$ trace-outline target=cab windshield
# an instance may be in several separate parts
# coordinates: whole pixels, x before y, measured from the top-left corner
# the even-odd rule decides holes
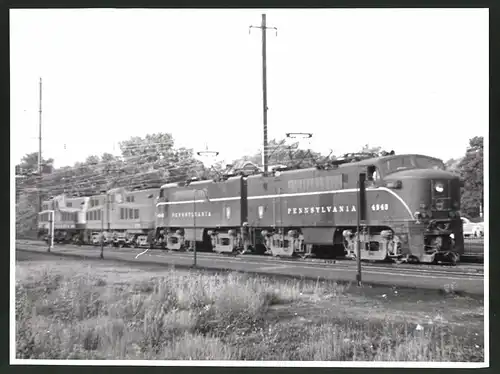
[[[398,156],[381,162],[381,169],[385,175],[393,173],[404,170],[413,169],[436,169],[443,170],[445,169],[444,165],[442,161],[431,157],[412,155],[405,155],[403,156]]]

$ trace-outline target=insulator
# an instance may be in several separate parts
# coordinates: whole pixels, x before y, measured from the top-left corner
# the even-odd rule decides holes
[[[236,231],[231,229],[231,230],[228,231],[228,234],[231,236],[236,236]]]
[[[266,230],[262,230],[261,233],[262,236],[264,237],[268,235],[268,231]]]
[[[176,232],[175,233],[180,236],[182,235],[182,230],[176,230]]]
[[[207,234],[210,236],[214,235],[214,231],[213,230],[209,230],[208,229]]]
[[[289,230],[288,232],[288,236],[291,237],[295,237],[297,232],[294,230]]]

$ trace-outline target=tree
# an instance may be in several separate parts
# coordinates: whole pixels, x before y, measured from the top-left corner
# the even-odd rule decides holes
[[[172,135],[167,133],[155,133],[146,135],[145,138],[137,137],[133,137],[128,140],[118,143],[123,157],[126,162],[132,162],[138,164],[156,162],[162,159],[169,159],[172,157],[174,142]]]
[[[22,158],[20,163],[16,167],[16,173],[25,174],[23,175],[37,173],[38,171],[38,152],[33,152],[27,154]],[[52,173],[54,169],[53,165],[54,161],[52,158],[46,159],[42,158],[42,174],[48,174]]]
[[[457,174],[459,175],[460,173],[459,165],[462,160],[462,158],[458,158],[456,159],[452,158],[445,162],[445,170],[446,170],[452,173]]]
[[[484,195],[483,191],[484,187],[483,172],[483,153],[484,149],[483,144],[484,138],[477,136],[469,140],[469,146],[466,151],[465,155],[458,165],[461,177],[464,182],[464,186],[462,190],[461,202],[462,212],[471,217],[478,217],[480,212],[480,207],[482,207],[484,203]]]
[[[174,146],[174,140],[171,134],[165,133],[147,134],[144,138],[138,137],[134,137],[119,143],[122,154],[124,169],[131,174],[145,176],[150,175],[157,179],[172,182],[179,182],[191,177],[199,177],[203,172],[203,164],[194,158],[194,153],[192,149],[181,147],[177,149]]]
[[[96,155],[91,155],[87,157],[85,161],[85,164],[90,165],[96,165],[100,163],[100,157]]]
[[[108,164],[115,163],[119,162],[121,160],[120,157],[114,155],[106,152],[101,155],[101,162],[104,163]]]

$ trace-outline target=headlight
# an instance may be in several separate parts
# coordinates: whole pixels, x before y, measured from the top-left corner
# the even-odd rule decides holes
[[[438,183],[435,185],[435,189],[438,193],[442,193],[444,191],[444,187],[442,183]]]

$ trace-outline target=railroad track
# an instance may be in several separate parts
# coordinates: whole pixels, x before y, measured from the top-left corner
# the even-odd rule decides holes
[[[452,291],[480,295],[484,295],[484,274],[481,265],[459,265],[452,267],[380,264],[369,264],[364,263],[362,267],[363,284],[367,285],[439,290],[447,292]],[[328,280],[340,282],[356,282],[356,263],[352,261],[338,261],[334,263],[328,263],[317,261],[296,261],[265,256],[250,256],[244,255],[228,256],[202,252],[197,255],[197,268],[206,271],[233,271],[258,274],[268,276],[298,279]],[[135,266],[142,265],[168,267],[190,268],[193,264],[193,253],[164,251],[156,249],[146,251],[142,249],[130,248],[115,248],[107,247],[104,252],[104,260],[99,259],[100,247],[65,245],[57,245],[51,252],[54,258],[68,256],[81,260],[112,263],[120,262]],[[43,243],[33,243],[17,241],[16,246],[16,253],[25,252],[47,254],[47,246]]]
[[[287,265],[290,264],[303,264],[309,266],[323,266],[334,269],[350,269],[354,271],[356,266],[356,261],[346,259],[332,260],[318,259],[282,258],[263,255],[247,254],[243,255],[223,254],[219,254],[211,252],[197,252],[197,258],[212,261],[216,260],[229,261],[233,260],[239,261],[243,258],[245,262],[252,263],[281,264]],[[375,263],[363,261],[362,266],[366,269],[377,271],[398,270],[406,273],[419,274],[458,276],[464,275],[481,276],[484,274],[484,269],[483,264],[460,264],[452,266],[448,265],[416,264]],[[73,251],[87,251],[91,254],[96,254],[100,253],[100,247],[87,245],[81,246],[70,244],[59,244],[54,247],[59,252],[69,254]],[[188,260],[193,260],[193,252],[187,251],[168,251],[157,249],[150,249],[146,253]],[[146,250],[143,248],[118,248],[107,246],[104,250],[105,255],[111,253],[136,255]],[[47,248],[46,244],[42,242],[29,240],[17,240],[16,247],[42,250]]]

